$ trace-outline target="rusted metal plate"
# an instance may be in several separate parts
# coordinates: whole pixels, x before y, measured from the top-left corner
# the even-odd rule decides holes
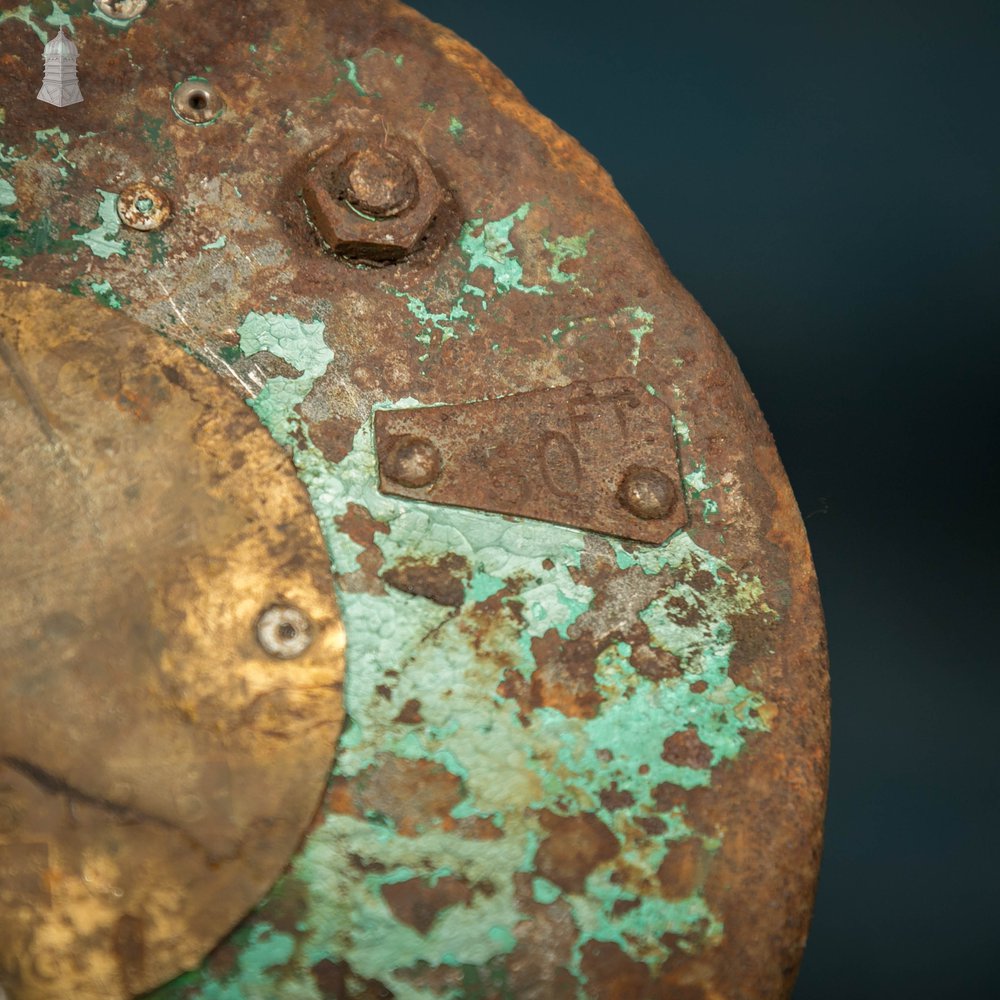
[[[610,379],[592,383],[580,383],[463,405],[379,411],[374,415],[381,490],[398,496],[544,520],[639,541],[662,544],[687,521],[669,408],[634,379]]]
[[[91,15],[83,0],[57,5],[79,50],[85,103],[57,111],[35,100],[41,37],[54,31],[47,5],[26,5],[1,21],[0,262],[6,272],[102,302],[185,344],[245,398],[295,460],[325,534],[347,632],[348,716],[321,817],[269,900],[195,973],[156,992],[157,1000],[208,1000],[222,996],[577,997],[771,998],[788,996],[804,942],[818,863],[826,782],[828,709],[822,617],[804,530],[769,433],[733,358],[702,311],[671,275],[605,173],[578,145],[530,107],[496,68],[461,40],[394,2],[244,1],[157,2],[124,27]],[[389,495],[380,490],[372,411],[466,403],[607,378],[634,378],[671,410],[688,523],[662,544],[621,541],[610,535]],[[363,137],[365,147],[418,153],[442,192],[433,217],[397,260],[359,263],[380,232],[376,212],[413,212],[405,179],[330,171],[328,193],[363,210],[376,230],[335,253],[311,219],[303,196],[324,156]],[[162,190],[172,209],[163,228],[142,232],[120,224],[119,194],[140,181]],[[170,103],[185,80],[204,91],[210,123]]]
[[[0,978],[12,1000],[132,997],[195,965],[268,889],[291,856],[317,806],[342,720],[343,633],[317,524],[288,462],[247,409],[203,366],[126,317],[43,287],[4,282],[0,288],[0,701]]]

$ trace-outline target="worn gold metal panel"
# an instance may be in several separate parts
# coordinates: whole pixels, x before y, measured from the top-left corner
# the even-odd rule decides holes
[[[274,881],[295,848],[316,808],[340,728],[344,638],[319,529],[288,461],[245,406],[194,359],[126,317],[42,286],[0,284],[0,755],[0,977],[13,1000],[102,1000],[132,996],[197,963]],[[297,637],[279,622],[275,638],[259,631],[262,616],[297,615]],[[275,643],[298,640],[289,659]]]

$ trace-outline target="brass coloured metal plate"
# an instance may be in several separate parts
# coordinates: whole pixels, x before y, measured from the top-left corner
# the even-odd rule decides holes
[[[196,964],[272,885],[300,841],[320,799],[341,725],[344,638],[319,528],[287,458],[241,401],[190,356],[126,317],[37,285],[0,284],[0,704],[11,708],[0,723],[0,977],[11,1000],[129,998]]]

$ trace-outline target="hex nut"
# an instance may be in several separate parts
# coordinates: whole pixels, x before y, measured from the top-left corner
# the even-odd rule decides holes
[[[340,138],[314,160],[304,179],[302,194],[314,225],[331,251],[342,256],[373,263],[400,261],[413,252],[428,231],[444,200],[444,192],[428,162],[415,147],[401,140],[356,133]]]

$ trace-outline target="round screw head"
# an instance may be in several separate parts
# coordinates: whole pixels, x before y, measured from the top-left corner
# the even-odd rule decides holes
[[[418,190],[417,174],[411,164],[388,150],[368,148],[356,153],[346,164],[344,197],[348,204],[360,212],[377,219],[388,219],[396,216],[411,206],[416,199]]]
[[[137,182],[126,187],[120,192],[117,203],[117,212],[121,221],[131,228],[142,231],[153,231],[162,228],[169,219],[171,212],[171,203],[165,192],[154,186],[144,182]]]
[[[617,492],[618,500],[624,508],[636,517],[645,520],[657,520],[665,518],[670,515],[676,505],[678,497],[676,488],[672,481],[661,471],[647,467],[635,466],[628,470],[622,479]]]
[[[101,13],[111,19],[118,21],[130,21],[144,13],[148,5],[148,0],[95,0],[94,6]]]
[[[429,485],[437,479],[441,471],[442,461],[440,453],[435,445],[427,439],[412,435],[404,435],[394,439],[382,460],[382,471],[385,476],[397,484],[409,488],[421,488]]]
[[[257,637],[262,648],[270,655],[280,659],[293,659],[305,652],[313,642],[311,622],[304,612],[295,607],[276,605],[263,612],[257,623]]]

